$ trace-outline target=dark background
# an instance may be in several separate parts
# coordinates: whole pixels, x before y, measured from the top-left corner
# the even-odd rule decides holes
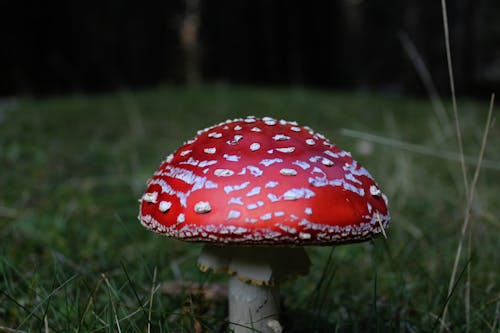
[[[320,88],[361,89],[420,95],[425,94],[425,89],[402,43],[402,39],[417,50],[430,72],[439,92],[447,95],[449,91],[440,0],[343,0],[321,1],[229,0],[156,0],[142,1],[120,0],[92,1],[22,1],[0,0],[0,96],[25,94],[39,96],[77,92],[99,92],[126,88],[131,89],[161,84],[194,84],[217,81],[242,84],[300,86]],[[462,94],[485,96],[500,87],[500,0],[456,0],[447,2],[457,91]]]

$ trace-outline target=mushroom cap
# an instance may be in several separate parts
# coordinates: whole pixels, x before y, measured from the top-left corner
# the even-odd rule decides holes
[[[239,244],[325,245],[357,242],[371,239],[384,232],[388,225],[390,218],[387,199],[371,175],[346,152],[337,147],[322,135],[295,123],[266,117],[261,119],[251,116],[244,119],[230,120],[200,131],[195,138],[187,142],[162,162],[159,168],[148,181],[146,191],[140,200],[139,221],[147,228],[155,232],[187,241]]]

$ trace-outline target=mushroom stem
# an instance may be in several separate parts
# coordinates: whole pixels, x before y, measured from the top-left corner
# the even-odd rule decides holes
[[[239,246],[218,246],[206,244],[203,248],[197,263],[202,271],[210,269],[229,273],[231,275],[229,283],[229,316],[230,328],[236,333],[262,332],[267,333],[281,333],[281,328],[279,321],[279,283],[287,279],[291,279],[308,273],[310,262],[308,256],[303,247]]]
[[[229,301],[229,319],[230,329],[235,333],[248,333],[252,332],[273,333],[277,332],[275,328],[279,316],[279,287],[277,284],[273,286],[257,285],[249,284],[241,281],[238,277],[232,276],[229,281],[229,291],[228,295]]]

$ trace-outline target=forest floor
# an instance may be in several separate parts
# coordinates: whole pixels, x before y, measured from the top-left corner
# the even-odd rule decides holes
[[[373,175],[389,198],[392,221],[387,238],[349,246],[307,248],[313,263],[310,275],[286,283],[282,288],[282,324],[287,332],[429,332],[438,330],[447,295],[467,203],[450,105],[445,102],[446,113],[437,110],[426,100],[363,93],[242,87],[213,84],[196,88],[162,87],[145,91],[42,99],[21,98],[0,103],[0,332],[222,332],[227,330],[226,307],[222,282],[227,278],[215,273],[200,273],[195,264],[201,246],[162,237],[145,230],[137,220],[139,198],[144,190],[146,181],[164,158],[200,129],[227,119],[250,115],[282,118],[310,126],[353,155]],[[491,129],[456,277],[449,303],[445,332],[481,332],[500,332],[500,131],[497,123]],[[459,113],[470,186],[481,144],[488,108],[488,103],[459,100]],[[188,282],[200,283],[202,288],[184,288]]]

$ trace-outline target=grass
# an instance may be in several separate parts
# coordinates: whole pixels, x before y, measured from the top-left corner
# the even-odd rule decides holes
[[[349,152],[373,174],[389,197],[393,221],[386,240],[334,248],[308,248],[314,264],[311,275],[283,285],[283,324],[288,332],[433,332],[439,329],[438,319],[446,303],[450,276],[461,231],[466,204],[462,172],[457,159],[441,158],[438,152],[451,157],[457,152],[455,133],[441,127],[430,102],[375,94],[225,86],[215,84],[192,89],[165,87],[139,92],[126,92],[88,97],[78,96],[40,100],[24,98],[0,105],[0,332],[219,332],[227,330],[225,301],[221,298],[210,299],[202,293],[166,292],[161,283],[187,281],[206,283],[226,280],[222,275],[200,273],[195,266],[199,246],[164,238],[145,230],[136,219],[139,198],[148,178],[166,155],[195,134],[196,130],[224,120],[250,114],[290,119],[312,127]],[[483,157],[489,161],[481,171],[471,209],[471,258],[459,260],[456,285],[449,300],[446,330],[465,333],[465,272],[470,264],[470,332],[500,332],[500,255],[498,248],[500,233],[500,199],[499,195],[500,131],[494,125]],[[464,155],[478,156],[488,109],[488,104],[463,100],[459,103]],[[475,166],[469,166],[467,175],[471,180]],[[386,141],[374,140],[368,134],[384,137]],[[426,148],[415,152],[415,146]]]

